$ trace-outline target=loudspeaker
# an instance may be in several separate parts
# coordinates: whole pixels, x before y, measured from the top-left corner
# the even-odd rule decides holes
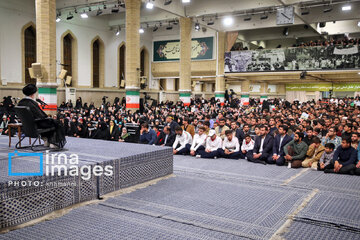
[[[58,77],[59,79],[63,80],[65,78],[67,71],[68,70],[62,69]]]
[[[320,28],[324,28],[326,26],[326,22],[320,22],[319,24]]]
[[[32,67],[35,78],[42,78],[43,76],[42,77],[42,72],[41,63],[32,63]]]
[[[67,85],[71,85],[72,77],[73,76],[68,76],[67,75],[65,84]]]
[[[31,79],[35,79],[36,77],[35,76],[32,68],[28,68],[29,74]]]

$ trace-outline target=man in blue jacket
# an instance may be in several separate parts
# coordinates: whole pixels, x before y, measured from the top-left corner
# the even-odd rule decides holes
[[[288,130],[288,126],[284,125],[280,125],[278,131],[280,133],[275,136],[273,143],[273,154],[268,157],[266,161],[267,163],[271,164],[275,164],[279,166],[283,166],[285,163],[284,155],[285,156],[284,150],[284,146],[292,140],[292,138],[287,134]]]
[[[153,129],[149,129],[149,127],[148,123],[144,123],[141,125],[140,136],[140,143],[145,144],[147,144],[152,145],[156,143],[157,137],[157,136],[154,130]]]
[[[355,165],[357,161],[357,150],[352,147],[351,146],[351,138],[347,137],[343,137],[342,140],[341,144],[336,150],[334,154],[332,162],[327,166],[325,167],[324,172],[327,173],[332,173],[349,174],[353,175],[356,169]]]

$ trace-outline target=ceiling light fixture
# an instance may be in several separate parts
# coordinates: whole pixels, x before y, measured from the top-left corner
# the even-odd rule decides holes
[[[70,20],[74,17],[70,11],[66,19],[69,20]]]
[[[251,16],[246,16],[244,19],[244,21],[250,21],[251,20]]]
[[[359,28],[360,26],[360,20],[357,25],[358,25]]]
[[[190,0],[182,0],[182,3],[190,3],[192,1]]]
[[[88,9],[89,12],[93,10],[92,9],[90,5]]]
[[[61,17],[61,13],[59,12],[56,16],[56,22],[60,22],[61,20],[60,15]]]
[[[223,19],[223,24],[226,26],[231,26],[233,24],[234,20],[231,16],[228,16]]]
[[[103,9],[107,9],[107,7],[104,3],[103,8]]]
[[[152,2],[150,1],[152,0],[149,0],[146,5],[146,8],[149,9],[153,9],[154,6]]]
[[[288,36],[289,34],[289,30],[286,26],[286,28],[284,28],[283,33],[284,36]]]
[[[170,5],[172,2],[172,0],[165,0],[164,5]]]
[[[333,10],[331,6],[327,6],[329,7],[325,7],[323,11],[324,13],[328,13],[332,11]]]
[[[199,31],[200,29],[200,25],[197,21],[197,23],[195,23],[195,31]]]
[[[352,7],[350,6],[352,5],[346,5],[342,7],[342,11],[350,11]]]
[[[114,6],[111,10],[112,13],[118,13],[119,12],[119,8],[115,5]]]
[[[125,7],[125,2],[122,2],[118,1],[120,7],[125,8],[126,6]]]
[[[268,19],[268,15],[265,14],[265,11],[264,14],[259,18],[262,20],[264,20]]]
[[[88,18],[88,16],[86,12],[85,11],[79,16],[82,16],[80,17],[84,19]]]
[[[139,33],[142,34],[144,33],[144,29],[142,27],[139,29]]]
[[[117,30],[116,35],[117,37],[120,33],[121,29],[120,25]]]
[[[213,25],[214,25],[214,20],[210,19],[210,20],[207,24],[208,26]]]
[[[309,15],[310,12],[309,9],[305,8],[303,10],[302,8],[301,15]]]

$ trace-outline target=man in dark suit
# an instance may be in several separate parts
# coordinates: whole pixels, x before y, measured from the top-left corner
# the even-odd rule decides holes
[[[257,136],[255,140],[254,148],[252,153],[248,152],[246,156],[248,161],[256,163],[261,163],[266,165],[266,161],[268,157],[272,155],[273,142],[273,138],[272,136],[268,134],[268,126],[262,125],[260,127],[260,136]]]
[[[18,106],[24,106],[29,107],[31,113],[34,119],[42,119],[36,123],[38,128],[41,129],[54,127],[55,130],[41,134],[44,141],[44,146],[50,146],[50,148],[62,148],[66,143],[65,135],[64,130],[60,125],[57,120],[48,117],[46,113],[41,109],[36,101],[37,87],[33,84],[28,84],[22,90],[25,96],[26,97],[19,101]]]
[[[172,133],[170,127],[168,126],[166,126],[160,134],[158,138],[157,137],[156,145],[172,147],[173,144],[175,140],[176,135]]]
[[[176,122],[174,120],[172,116],[167,116],[166,121],[167,126],[169,126],[171,130],[171,133],[175,134],[175,128],[180,125]]]
[[[274,138],[273,145],[273,154],[268,157],[266,161],[266,162],[270,164],[275,164],[276,162],[276,165],[281,166],[285,164],[285,160],[284,158],[285,154],[284,151],[284,147],[287,143],[291,141],[293,139],[287,134],[288,128],[289,127],[285,125],[281,125],[278,130],[279,134]]]

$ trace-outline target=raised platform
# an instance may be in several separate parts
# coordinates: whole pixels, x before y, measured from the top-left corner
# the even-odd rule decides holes
[[[56,210],[70,206],[74,204],[98,198],[105,194],[168,175],[173,173],[173,162],[172,149],[160,147],[136,144],[87,139],[67,138],[66,151],[48,153],[49,160],[46,164],[46,152],[40,152],[43,156],[43,166],[40,168],[40,156],[19,156],[19,153],[32,153],[32,151],[21,149],[16,156],[11,157],[11,173],[21,176],[9,176],[9,154],[14,152],[14,145],[8,149],[8,136],[0,136],[0,229],[18,225]],[[55,154],[55,164],[59,154],[64,154],[68,157],[67,169],[55,169],[55,176],[51,176],[51,154]],[[71,169],[78,165],[79,172],[78,176],[69,176]],[[30,173],[38,173],[43,169],[43,176],[25,176]],[[79,161],[75,164],[69,160],[75,156],[70,154],[77,154]],[[104,171],[112,168],[112,175],[108,170],[106,176]],[[46,176],[46,169],[49,169],[50,176]],[[94,171],[90,173],[85,171],[90,168]],[[100,169],[104,169],[103,174],[98,173]],[[57,175],[60,170],[60,176]]]
[[[323,240],[340,239],[360,239],[360,177],[334,174],[326,174],[308,169],[290,169],[283,167],[250,163],[244,160],[214,159],[204,159],[187,156],[174,156],[174,177],[164,179],[147,187],[107,198],[95,204],[74,208],[64,215],[48,221],[43,221],[31,226],[0,234],[0,239],[12,240],[17,239],[31,240],[38,239],[97,239],[101,238],[112,239],[194,239],[256,239],[260,240],[277,239],[319,239]]]

